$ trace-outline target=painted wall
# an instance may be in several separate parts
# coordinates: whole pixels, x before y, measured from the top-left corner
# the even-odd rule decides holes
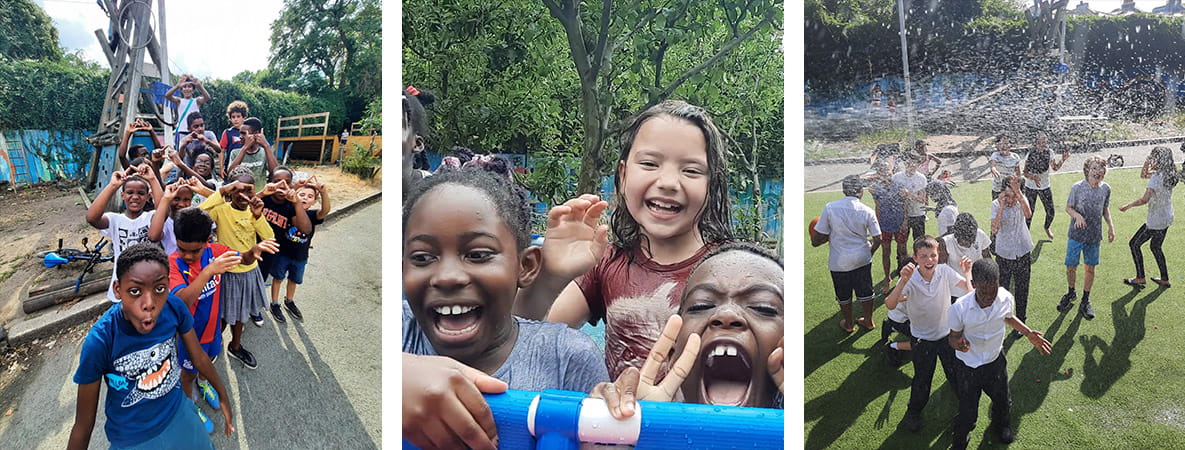
[[[85,176],[91,159],[92,147],[84,141],[93,132],[85,131],[2,130],[3,140],[0,145],[0,180],[17,184],[24,184],[66,179],[71,180],[82,180]],[[23,159],[25,168],[20,167]]]

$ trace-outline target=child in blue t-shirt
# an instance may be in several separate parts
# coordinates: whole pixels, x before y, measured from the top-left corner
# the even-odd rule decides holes
[[[86,449],[94,426],[102,383],[108,386],[104,409],[107,416],[105,431],[112,448],[159,448],[193,442],[193,448],[214,448],[196,413],[196,406],[177,389],[180,376],[177,349],[182,346],[192,354],[204,354],[193,331],[193,318],[180,299],[168,293],[168,262],[162,250],[152,243],[140,243],[125,249],[117,260],[114,288],[120,299],[92,327],[82,346],[79,366],[72,380],[79,385],[76,416],[69,443],[69,449]],[[219,394],[225,397],[225,388],[208,357],[195,359],[197,370],[209,379]],[[233,432],[232,414],[229,405],[222,409],[226,434]]]

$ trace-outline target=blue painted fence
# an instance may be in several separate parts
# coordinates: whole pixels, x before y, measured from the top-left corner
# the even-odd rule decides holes
[[[80,180],[85,176],[89,167],[92,148],[83,140],[93,132],[87,131],[6,130],[1,132],[3,137],[0,159],[0,181],[16,184],[26,184],[65,179]]]

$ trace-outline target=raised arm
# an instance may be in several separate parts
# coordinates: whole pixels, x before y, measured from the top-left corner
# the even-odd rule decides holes
[[[169,215],[167,206],[175,196],[178,191],[180,185],[175,183],[165,187],[160,206],[157,213],[154,213],[150,224],[147,237],[151,242],[160,242],[164,233],[164,225]]]
[[[164,95],[166,99],[170,102],[176,104],[180,104],[181,98],[174,96],[174,93],[184,85],[188,81],[183,81],[185,77],[182,77],[182,81],[180,81],[175,85],[168,90]]]
[[[206,89],[204,88],[204,84],[198,79],[194,78],[193,85],[194,83],[195,87],[201,91],[201,95],[195,99],[199,105],[200,105],[205,103],[212,99],[212,98]]]
[[[88,224],[97,229],[103,230],[108,228],[109,222],[104,214],[106,206],[114,194],[123,184],[126,174],[122,171],[114,171],[109,182],[100,192],[89,207],[85,216]]]
[[[331,209],[330,199],[326,185],[320,183],[315,186],[320,195],[320,208],[317,213],[317,219],[322,220],[327,216]]]
[[[915,264],[911,262],[902,267],[900,273],[901,277],[899,281],[884,301],[886,308],[891,310],[896,308],[899,303],[908,300],[906,296],[901,293],[914,273],[916,268]]]
[[[574,286],[573,280],[593,268],[601,259],[608,245],[608,226],[599,225],[599,220],[608,203],[593,195],[586,194],[553,208],[548,212],[547,229],[542,250],[542,266],[539,275],[530,285],[519,290],[514,306],[514,314],[530,319],[541,320],[551,309],[553,314],[558,313],[552,305],[558,303],[557,296],[567,294],[569,301],[564,303],[564,307],[579,307],[583,302],[583,293]],[[576,302],[577,292],[580,302]]]

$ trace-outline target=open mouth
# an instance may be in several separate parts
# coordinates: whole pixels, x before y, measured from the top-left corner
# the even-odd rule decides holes
[[[743,347],[732,341],[716,341],[705,346],[701,351],[701,398],[706,404],[737,406],[744,405],[748,400],[752,384],[752,370],[751,357]]]
[[[646,200],[645,203],[646,207],[653,213],[661,217],[669,217],[679,214],[684,208],[684,206],[678,203],[664,200]]]
[[[442,305],[431,308],[434,313],[435,328],[439,337],[445,341],[454,342],[468,341],[475,337],[480,326],[480,320],[483,314],[483,308],[475,305]]]

